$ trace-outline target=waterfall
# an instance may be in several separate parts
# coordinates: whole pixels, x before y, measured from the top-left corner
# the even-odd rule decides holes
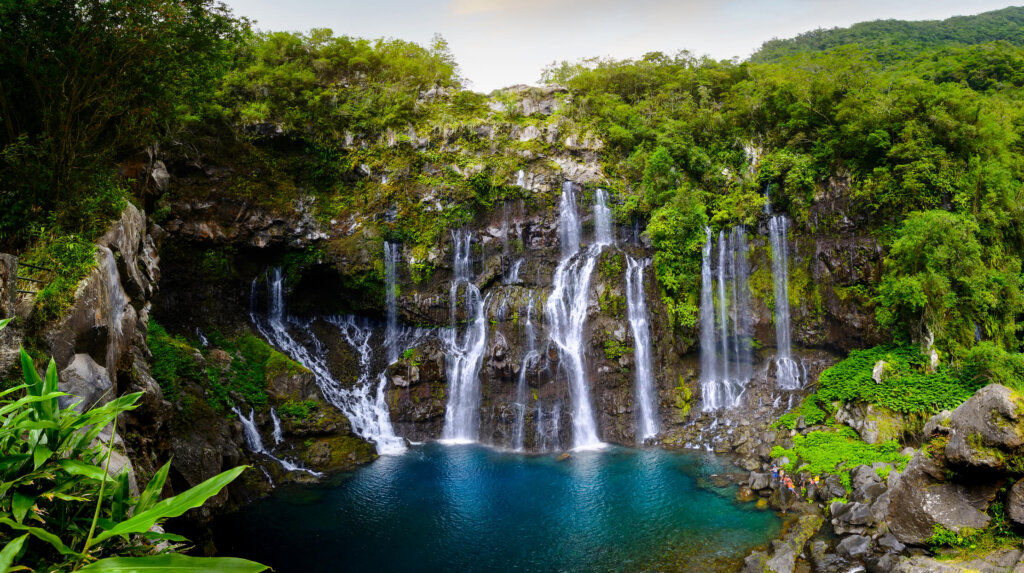
[[[571,181],[566,181],[563,185],[560,201],[559,220],[559,237],[562,261],[570,258],[580,249],[580,222],[577,209],[574,185]]]
[[[386,316],[385,344],[388,364],[394,363],[398,358],[398,339],[397,296],[398,292],[397,285],[397,263],[401,256],[401,249],[400,245],[384,241],[384,248]]]
[[[710,228],[705,229],[705,243],[702,255],[702,282],[700,320],[701,377],[705,411],[736,406],[752,375],[752,356],[750,311],[748,246],[745,231],[738,226],[727,235],[724,230],[719,233],[717,243],[717,269],[712,266],[715,242]]]
[[[537,450],[542,452],[553,451],[558,451],[562,449],[559,436],[560,429],[561,409],[561,402],[557,401],[553,404],[549,413],[545,415],[542,403],[538,400],[536,414],[536,446]]]
[[[476,285],[472,283],[471,237],[468,231],[452,232],[454,243],[454,266],[455,276],[450,289],[451,317],[452,325],[442,333],[442,340],[446,348],[446,375],[449,385],[442,439],[455,443],[477,441],[479,433],[480,382],[479,375],[486,347],[487,323],[486,305],[487,297],[482,296]],[[459,287],[463,287],[468,325],[460,340],[456,321]]]
[[[503,281],[504,285],[513,285],[520,282],[520,276],[519,276],[521,268],[525,260],[524,258],[518,258],[510,267]]]
[[[298,471],[303,471],[316,476],[322,476],[323,474],[303,467],[286,459],[277,457],[267,450],[263,444],[262,439],[254,419],[255,412],[252,408],[248,417],[244,416],[238,408],[233,406],[232,410],[238,417],[243,426],[243,433],[247,448],[252,452],[267,456],[279,463],[287,472]]]
[[[524,327],[526,339],[526,350],[523,358],[517,383],[516,398],[516,418],[513,433],[513,450],[520,451],[524,450],[525,432],[525,416],[527,405],[527,374],[529,370],[539,359],[539,355],[536,350],[536,337],[532,320],[532,314],[534,303],[532,291],[526,306],[526,317]]]
[[[740,379],[749,380],[753,377],[753,350],[752,339],[753,333],[750,306],[749,273],[749,248],[745,229],[739,226],[733,228],[731,236],[734,285],[733,291],[733,306],[735,313],[734,344],[737,369],[737,373]]]
[[[789,221],[784,215],[774,215],[769,220],[769,234],[772,251],[772,264],[775,304],[776,356],[776,379],[780,388],[790,390],[799,388],[801,384],[799,366],[791,357],[791,337],[788,274],[788,244],[787,240]]]
[[[209,347],[209,340],[197,326],[195,331],[200,343],[204,347]]]
[[[273,431],[272,436],[274,440],[275,445],[279,444],[284,441],[281,425],[280,419],[277,414],[275,409],[272,407],[270,412],[273,424]]]
[[[612,231],[612,214],[611,210],[607,205],[607,194],[604,189],[598,188],[596,192],[596,199],[594,209],[595,235],[595,243],[602,245],[612,245],[614,242]]]
[[[590,398],[584,360],[583,339],[583,330],[587,312],[591,276],[603,246],[599,241],[581,253],[579,245],[580,223],[576,208],[573,183],[567,181],[563,186],[560,210],[560,234],[562,258],[554,273],[552,291],[545,304],[545,313],[550,329],[550,340],[558,349],[561,365],[567,373],[571,398],[574,439],[574,449],[584,449],[602,446],[598,433]],[[596,208],[606,208],[599,193]]]
[[[370,327],[358,325],[353,317],[338,318],[328,317],[326,321],[336,326],[346,340],[360,355],[360,369],[356,382],[347,388],[334,378],[329,368],[325,349],[309,325],[287,319],[283,295],[283,278],[280,268],[274,268],[269,278],[269,317],[262,321],[255,313],[256,280],[252,286],[251,318],[263,337],[283,352],[312,371],[326,400],[345,414],[351,422],[353,431],[361,437],[374,443],[379,454],[384,455],[405,452],[405,441],[394,434],[386,404],[382,398],[383,384],[378,381],[376,389],[377,397],[370,397],[374,389],[370,379]],[[287,327],[289,321],[302,328],[311,341],[308,347],[292,337]]]
[[[651,342],[644,288],[644,271],[650,261],[646,259],[637,260],[627,256],[627,297],[628,315],[634,339],[634,350],[636,378],[636,402],[639,408],[636,437],[640,443],[657,435],[658,431],[657,409],[655,397],[656,391],[652,367]]]
[[[525,171],[521,169],[517,171],[516,182],[516,186],[523,188],[525,187]]]

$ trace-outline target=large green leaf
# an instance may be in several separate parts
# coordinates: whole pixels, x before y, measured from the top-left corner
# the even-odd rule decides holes
[[[7,571],[11,570],[14,559],[22,547],[28,536],[27,534],[19,537],[8,543],[0,552],[0,573],[7,573]]]
[[[161,555],[142,557],[119,557],[103,559],[84,567],[79,571],[95,573],[134,573],[138,572],[153,573],[169,572],[174,573],[187,573],[191,572],[212,573],[222,572],[237,573],[257,573],[268,570],[269,567],[255,562],[237,558],[210,558],[194,557],[176,554]]]
[[[103,468],[77,460],[69,459],[64,459],[57,462],[67,474],[84,476],[98,481],[113,480],[113,478],[107,475]]]
[[[171,462],[169,461],[157,471],[140,496],[134,510],[137,513],[145,512],[158,502],[162,490],[167,478]]]
[[[38,469],[42,464],[46,462],[53,453],[46,445],[38,444],[33,452],[34,469]]]
[[[209,498],[217,494],[249,466],[239,466],[215,476],[192,488],[176,496],[158,502],[150,509],[140,513],[127,520],[120,523],[115,527],[96,536],[93,542],[98,543],[113,536],[145,532],[161,519],[180,516],[190,509],[201,506]]]
[[[17,522],[21,523],[29,510],[35,502],[35,497],[26,495],[14,490],[12,498],[12,512],[14,517]]]
[[[61,540],[55,535],[45,530],[40,528],[22,525],[6,517],[0,517],[0,523],[18,531],[24,531],[43,541],[47,542],[61,553],[67,555],[78,556],[78,553],[65,546]]]

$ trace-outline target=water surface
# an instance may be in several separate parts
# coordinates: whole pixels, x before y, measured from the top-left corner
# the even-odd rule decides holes
[[[724,469],[713,457],[662,451],[620,448],[574,453],[563,462],[552,456],[525,456],[472,445],[448,446],[428,443],[399,456],[386,456],[332,483],[313,487],[281,487],[273,496],[217,521],[214,529],[218,549],[222,554],[246,557],[271,565],[278,572],[584,571],[733,571],[748,550],[780,534],[781,521],[776,514],[733,502],[731,490],[713,490],[705,478]]]

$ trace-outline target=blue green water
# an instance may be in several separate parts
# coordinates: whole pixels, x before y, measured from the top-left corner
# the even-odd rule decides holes
[[[782,522],[774,513],[735,503],[730,490],[714,490],[705,478],[724,469],[713,458],[662,451],[619,448],[577,453],[562,462],[551,456],[524,456],[476,446],[445,446],[429,443],[396,457],[384,457],[326,486],[280,488],[274,495],[219,520],[213,528],[219,553],[251,558],[272,566],[278,572],[586,571],[733,571],[748,550],[778,535]]]

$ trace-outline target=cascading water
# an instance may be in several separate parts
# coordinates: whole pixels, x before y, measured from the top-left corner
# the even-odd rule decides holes
[[[312,371],[325,398],[348,417],[356,434],[374,443],[379,454],[384,455],[405,452],[404,440],[395,435],[383,395],[383,384],[378,380],[375,397],[370,397],[374,390],[370,372],[371,367],[369,338],[371,333],[369,328],[358,325],[353,317],[337,318],[332,317],[325,319],[336,326],[349,343],[360,355],[360,370],[356,382],[347,388],[334,378],[328,366],[326,352],[313,330],[306,325],[304,329],[311,341],[309,348],[292,337],[288,330],[283,293],[283,278],[280,268],[274,268],[269,277],[269,312],[266,320],[260,319],[255,312],[256,280],[252,286],[251,318],[262,335],[280,350]]]
[[[639,408],[636,437],[639,443],[656,436],[659,430],[655,397],[656,392],[652,367],[651,342],[644,288],[644,271],[650,261],[646,259],[637,260],[627,255],[627,271],[626,275],[628,316],[634,338],[634,350],[636,377],[636,402]]]
[[[554,274],[552,290],[545,304],[545,314],[549,325],[550,339],[558,349],[561,366],[565,369],[569,381],[575,449],[588,449],[604,446],[599,437],[590,398],[584,360],[583,343],[583,329],[587,311],[590,282],[592,273],[604,244],[598,241],[582,253],[579,248],[580,222],[576,207],[574,185],[568,181],[563,185],[560,209],[560,234],[562,258]],[[597,207],[606,208],[599,193]]]
[[[788,218],[782,215],[774,215],[769,220],[769,235],[772,252],[772,263],[775,305],[776,355],[776,379],[779,387],[786,390],[798,389],[801,385],[799,365],[793,359],[791,353],[791,336],[788,279],[788,244],[787,239],[789,223]]]
[[[280,418],[278,416],[275,409],[272,407],[270,411],[273,425],[273,431],[272,436],[274,440],[275,445],[279,444],[284,441]]]
[[[243,433],[246,444],[250,451],[266,456],[276,461],[287,471],[303,471],[320,477],[322,473],[305,468],[290,461],[276,456],[266,449],[263,444],[262,439],[255,421],[255,413],[252,409],[248,417],[244,416],[238,408],[233,406],[232,410],[238,417],[243,426]],[[276,438],[276,428],[275,430],[275,440]]]
[[[536,337],[532,320],[532,314],[534,303],[532,291],[526,305],[526,315],[525,324],[526,350],[523,358],[517,383],[516,398],[516,418],[513,431],[513,442],[512,446],[515,451],[520,451],[524,450],[525,434],[525,415],[527,407],[527,376],[529,369],[535,365],[539,358],[536,348]]]
[[[559,239],[561,251],[561,257],[563,261],[570,258],[580,250],[580,232],[581,224],[578,216],[574,184],[570,181],[566,181],[563,185],[560,199],[559,222]]]
[[[503,280],[504,285],[512,285],[520,282],[520,271],[525,259],[523,258],[518,258],[513,264],[509,266],[509,270]]]
[[[741,228],[735,228],[728,235],[722,230],[717,239],[717,273],[713,272],[712,255],[715,242],[710,228],[705,228],[706,241],[702,255],[702,282],[700,320],[701,378],[705,411],[733,407],[738,403],[752,375],[752,356],[748,282],[749,276],[748,249],[745,231]]]
[[[609,245],[614,244],[612,229],[612,211],[607,205],[607,193],[604,189],[598,188],[596,192],[596,199],[594,207],[595,243],[601,245]]]
[[[446,441],[456,443],[477,441],[479,435],[480,371],[486,346],[487,325],[486,300],[472,280],[471,237],[468,231],[453,232],[455,277],[450,290],[452,326],[443,332],[442,339],[446,347],[446,374],[449,386],[442,438]],[[464,289],[465,307],[469,324],[460,340],[456,322],[458,297],[460,286]]]
[[[397,263],[401,255],[400,245],[384,241],[385,286],[386,316],[385,345],[387,350],[387,358],[389,365],[398,359],[398,329],[397,306]]]

